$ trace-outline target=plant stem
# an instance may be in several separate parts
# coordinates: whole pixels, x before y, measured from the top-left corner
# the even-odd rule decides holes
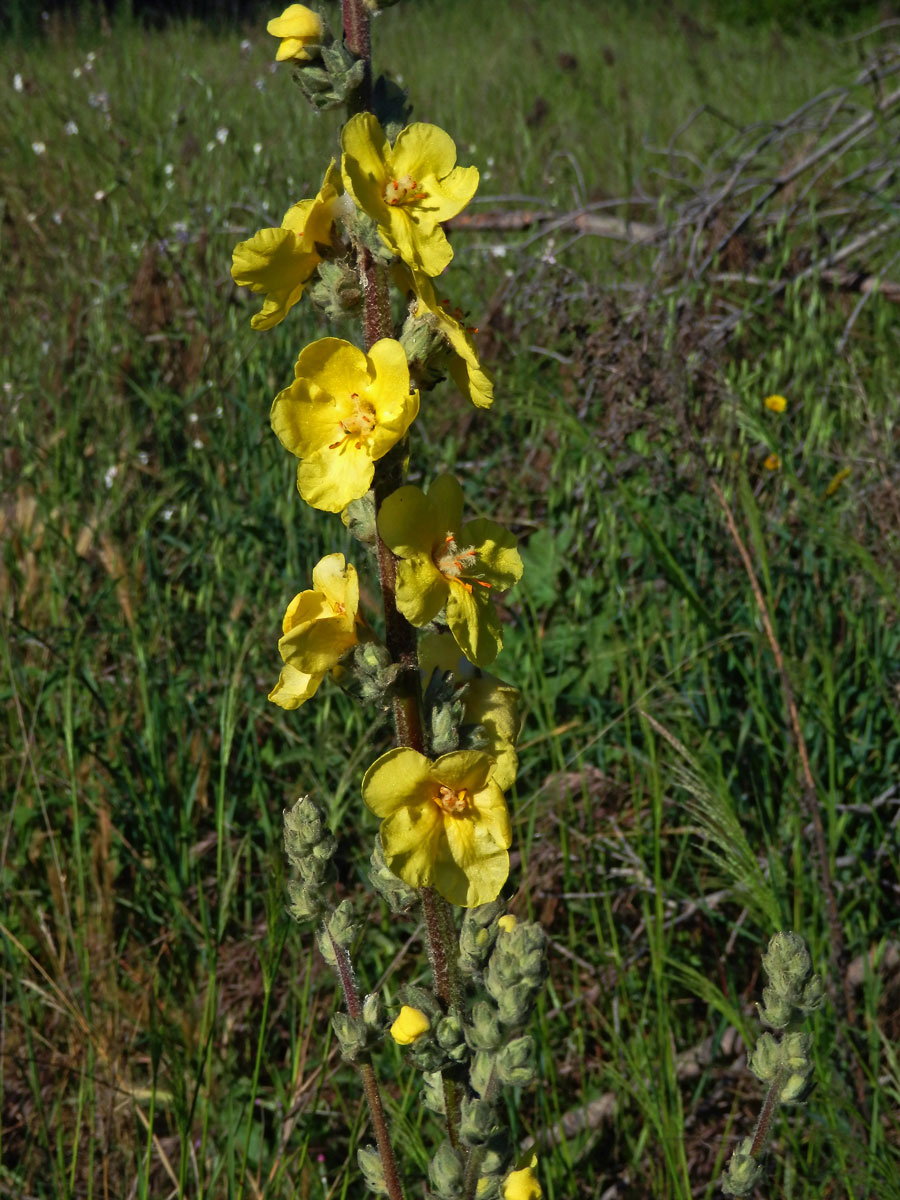
[[[370,1061],[364,1061],[358,1064],[380,1157],[384,1170],[385,1180],[390,1200],[405,1200],[397,1168],[376,1076]],[[338,973],[348,1012],[352,1018],[358,1019],[362,1012],[351,962],[347,951],[329,935],[336,959]]]
[[[377,557],[385,621],[385,644],[393,662],[400,667],[392,692],[392,711],[396,746],[408,746],[422,754],[428,752],[418,660],[417,633],[396,606],[396,558],[377,532]],[[423,888],[421,893],[427,931],[428,949],[437,994],[447,1007],[461,1016],[463,994],[457,966],[456,936],[448,904],[430,888]],[[357,244],[357,264],[363,296],[363,333],[366,352],[379,340],[393,335],[386,267],[379,264],[367,246]],[[348,103],[348,113],[371,111],[372,91],[370,15],[361,0],[342,0],[343,23],[347,47],[366,62],[364,80]],[[373,482],[376,518],[385,499],[403,485],[409,438],[405,438],[376,464]],[[457,1147],[461,1100],[455,1081],[443,1076],[448,1134],[453,1145]]]

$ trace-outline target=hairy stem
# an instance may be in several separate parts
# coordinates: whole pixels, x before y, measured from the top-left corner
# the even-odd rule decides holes
[[[371,1062],[365,1061],[358,1064],[378,1149],[384,1171],[385,1180],[390,1200],[404,1200],[404,1195],[397,1168],[376,1076]],[[329,935],[335,955],[338,973],[348,1012],[355,1020],[361,1016],[362,1010],[351,962],[347,951]]]

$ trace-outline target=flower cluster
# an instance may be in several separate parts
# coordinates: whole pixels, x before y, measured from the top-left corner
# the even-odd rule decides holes
[[[492,663],[503,645],[496,600],[521,578],[522,565],[512,533],[487,516],[463,520],[463,487],[453,475],[440,475],[424,490],[410,484],[378,489],[380,462],[406,455],[410,430],[420,413],[420,396],[448,374],[464,397],[480,408],[491,406],[494,391],[462,314],[438,297],[434,282],[454,256],[442,224],[465,208],[478,186],[478,169],[457,164],[457,148],[448,133],[431,123],[383,124],[373,111],[357,111],[342,128],[339,157],[329,163],[317,195],[291,205],[278,228],[264,228],[235,246],[232,269],[233,281],[264,297],[261,309],[250,320],[254,330],[269,330],[280,324],[304,296],[333,318],[366,311],[365,349],[341,337],[323,337],[299,351],[292,380],[271,403],[271,426],[282,445],[298,460],[296,488],[313,509],[340,514],[355,532],[355,502],[375,513],[365,541],[394,562],[389,602],[414,628],[447,628],[457,648],[452,665],[441,665],[442,699],[425,708],[425,725],[414,745],[399,745],[370,766],[363,781],[363,802],[381,821],[380,838],[384,865],[412,889],[434,888],[451,903],[469,908],[495,899],[508,878],[511,825],[505,795],[515,777],[518,716],[508,688],[479,671]],[[287,710],[299,707],[314,695],[327,675],[342,685],[365,696],[380,693],[387,706],[398,667],[359,616],[360,588],[356,570],[341,554],[326,555],[313,570],[313,589],[296,594],[285,612],[279,649],[284,666],[269,699]],[[336,43],[319,14],[293,4],[267,26],[280,41],[276,58],[290,63],[321,92],[323,72],[348,87],[359,71],[334,57]],[[407,311],[395,330],[384,302],[377,312],[374,271],[379,273],[383,292],[392,281]],[[380,336],[372,336],[372,312],[380,319]]]
[[[516,537],[501,522],[471,510],[458,477],[442,472],[421,487],[405,482],[411,444],[431,390],[448,376],[466,402],[485,410],[494,402],[493,383],[479,361],[473,329],[436,281],[454,257],[444,225],[470,202],[478,184],[477,168],[458,164],[454,140],[435,124],[407,122],[405,98],[389,80],[372,80],[360,23],[395,0],[366,0],[344,6],[345,37],[335,36],[319,13],[295,3],[267,25],[302,92],[320,110],[346,103],[350,114],[316,195],[291,204],[278,227],[261,229],[236,245],[231,277],[263,300],[249,324],[260,332],[280,326],[302,300],[333,321],[361,321],[362,337],[323,336],[298,350],[292,375],[271,402],[271,430],[295,461],[298,494],[312,509],[339,515],[378,575],[370,580],[339,552],[324,555],[312,570],[312,586],[289,600],[278,645],[282,669],[268,699],[287,711],[303,706],[329,678],[355,700],[393,713],[396,744],[369,765],[361,780],[361,811],[380,822],[371,859],[373,885],[395,912],[419,900],[424,911],[435,990],[408,985],[390,1026],[380,994],[358,996],[350,955],[362,926],[350,898],[330,904],[337,843],[315,801],[304,795],[284,816],[285,848],[292,870],[289,912],[298,920],[316,919],[318,948],[339,979],[347,1005],[331,1021],[343,1058],[368,1072],[366,1092],[375,1129],[384,1119],[373,1100],[372,1050],[388,1033],[424,1076],[423,1103],[446,1118],[448,1136],[428,1164],[428,1194],[439,1200],[540,1200],[535,1154],[518,1154],[500,1089],[529,1087],[537,1081],[537,1047],[526,1029],[546,974],[545,938],[539,925],[512,917],[500,896],[508,881],[513,827],[506,797],[516,778],[520,708],[517,690],[486,673],[503,647],[498,601],[523,575]],[[378,1147],[358,1146],[357,1164],[370,1191],[403,1200],[388,1138],[382,1127]],[[458,944],[450,904],[464,910]],[[383,613],[361,612],[375,595],[381,598]]]

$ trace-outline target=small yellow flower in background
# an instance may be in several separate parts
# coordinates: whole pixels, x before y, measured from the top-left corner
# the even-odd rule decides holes
[[[375,461],[382,457],[405,433],[419,411],[419,392],[411,392],[407,359],[399,342],[385,338],[373,344],[368,355],[345,340],[325,337],[301,350],[295,368],[295,381],[275,398],[271,412],[271,426],[286,449],[301,459],[296,482],[302,498],[313,507],[335,513],[366,494],[372,482]]]
[[[506,914],[498,919],[498,927],[505,932],[512,932],[518,924],[517,918],[512,914]]]
[[[390,1028],[390,1033],[395,1042],[401,1045],[410,1045],[420,1038],[430,1027],[430,1022],[426,1014],[420,1010],[408,1005],[403,1005],[398,1016]]]
[[[407,485],[390,495],[379,510],[378,526],[383,540],[398,557],[396,600],[399,611],[416,627],[430,623],[446,605],[447,621],[459,647],[473,663],[483,667],[493,662],[502,645],[500,625],[491,596],[514,585],[523,574],[516,538],[496,522],[480,518],[462,525],[463,492],[457,480],[448,474],[436,479],[426,495],[417,487]]]
[[[283,634],[278,646],[284,663],[279,680],[267,699],[286,709],[296,709],[314,694],[327,673],[335,667],[343,654],[357,642],[356,622],[359,600],[358,576],[354,566],[345,563],[343,554],[335,553],[322,558],[312,572],[314,589],[298,593],[289,604],[283,620]]]
[[[773,472],[779,470],[781,466],[781,460],[779,455],[775,453],[771,453],[765,458],[763,465],[766,469]]]
[[[263,229],[234,248],[231,272],[236,284],[267,295],[262,310],[250,319],[253,329],[267,330],[280,323],[301,297],[305,286],[322,260],[317,248],[330,242],[336,201],[343,192],[340,175],[332,159],[321,189],[314,199],[301,201],[291,207],[284,216],[281,227]]]
[[[427,319],[444,338],[449,348],[446,369],[461,393],[478,408],[489,408],[493,401],[493,383],[481,366],[469,331],[456,316],[447,309],[447,301],[439,302],[431,279],[420,271],[403,266],[395,273],[398,286],[405,290],[414,292],[416,300],[413,316]]]
[[[784,413],[787,408],[787,402],[786,398],[780,395],[775,394],[767,397],[764,401],[764,406],[770,411],[777,413]]]
[[[461,654],[454,638],[449,634],[426,634],[419,639],[418,656],[420,669],[427,680],[435,669],[451,673],[465,685],[462,724],[480,726],[485,742],[483,748],[495,761],[494,779],[505,792],[514,784],[518,768],[518,758],[515,747],[521,726],[518,690],[474,666]]]
[[[400,131],[392,148],[379,122],[372,113],[360,113],[350,119],[342,131],[342,172],[345,186],[359,208],[375,221],[380,236],[392,252],[427,275],[436,276],[447,266],[454,254],[439,223],[457,215],[470,200],[478,185],[478,168],[456,166],[456,147],[449,135],[437,126],[417,122]]]
[[[433,761],[408,746],[388,751],[367,770],[362,786],[364,803],[382,820],[380,835],[386,863],[392,872],[413,888],[434,887],[448,902],[463,907],[474,907],[494,900],[508,878],[511,825],[503,792],[493,777],[494,764],[487,754],[475,751],[454,751]]]
[[[504,1181],[502,1188],[502,1194],[503,1200],[540,1200],[543,1193],[534,1171],[537,1164],[537,1156],[532,1152],[528,1152],[523,1160],[525,1165],[509,1174]]]
[[[315,57],[315,51],[310,51],[309,47],[317,47],[322,39],[324,28],[321,17],[303,4],[291,4],[279,17],[271,19],[267,24],[267,33],[282,40],[276,54],[276,61],[294,60],[308,61]]]
[[[824,493],[824,498],[829,498],[835,494],[846,480],[851,474],[851,468],[843,468],[834,475],[828,485]]]

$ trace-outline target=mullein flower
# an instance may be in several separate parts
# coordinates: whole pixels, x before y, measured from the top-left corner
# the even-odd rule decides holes
[[[411,305],[410,316],[400,340],[415,339],[417,325],[437,331],[447,348],[445,363],[438,364],[445,368],[461,393],[478,408],[489,408],[493,401],[493,383],[480,364],[469,329],[462,322],[460,313],[451,311],[446,300],[439,302],[432,280],[421,271],[401,265],[395,272],[395,280],[404,290],[413,292],[415,298]]]
[[[375,221],[380,237],[390,250],[408,264],[431,276],[440,275],[454,254],[439,223],[457,215],[470,200],[478,185],[478,168],[456,166],[456,146],[448,134],[435,125],[415,123],[400,131],[392,147],[375,115],[361,112],[349,120],[342,132],[342,172],[345,187],[361,210]]]
[[[427,1015],[420,1010],[408,1005],[403,1005],[398,1016],[390,1027],[390,1034],[394,1041],[401,1045],[411,1045],[427,1032],[431,1028],[431,1023]]]
[[[537,1156],[532,1152],[528,1152],[525,1157],[524,1164],[509,1174],[504,1181],[502,1188],[502,1193],[503,1200],[540,1200],[543,1194],[541,1187],[535,1173],[537,1162]]]
[[[777,394],[773,394],[765,398],[764,405],[767,410],[780,414],[784,413],[787,408],[787,401],[785,397]]]
[[[291,4],[279,17],[271,19],[267,24],[267,33],[281,39],[275,61],[295,60],[300,61],[308,61],[315,57],[324,32],[323,22],[319,15],[304,5],[300,4]]]
[[[279,649],[284,663],[279,680],[267,699],[286,709],[298,708],[315,693],[327,673],[335,668],[343,654],[357,642],[356,623],[359,598],[358,576],[354,567],[346,563],[343,554],[335,553],[322,558],[312,572],[314,588],[297,594],[289,604],[283,620],[283,635],[279,642]]]
[[[502,646],[500,627],[491,594],[507,590],[521,578],[522,564],[515,537],[497,523],[483,518],[462,524],[463,491],[455,478],[446,474],[434,481],[427,495],[414,485],[401,487],[384,501],[377,520],[382,539],[398,557],[396,601],[398,609],[415,627],[430,623],[446,605],[447,623],[461,650],[476,666],[490,665]]]
[[[432,761],[412,748],[399,747],[383,755],[367,771],[362,784],[363,799],[372,812],[383,819],[380,833],[385,859],[390,869],[412,888],[434,887],[450,903],[468,908],[490,902],[498,895],[508,876],[511,825],[503,792],[493,777],[494,763],[486,754],[474,751],[456,751]]]
[[[330,243],[336,203],[343,190],[340,175],[332,159],[316,198],[295,203],[285,214],[280,227],[263,229],[234,248],[231,272],[236,284],[267,295],[262,310],[250,319],[253,329],[267,330],[280,323],[301,297],[305,287],[322,261],[319,250]]]
[[[271,410],[271,426],[286,449],[301,459],[296,482],[302,498],[313,507],[335,513],[366,494],[372,482],[375,461],[387,453],[406,432],[419,410],[418,391],[410,392],[408,363],[401,345],[390,338],[376,342],[367,354],[345,340],[325,337],[302,350],[295,365],[295,382],[277,396]]]

